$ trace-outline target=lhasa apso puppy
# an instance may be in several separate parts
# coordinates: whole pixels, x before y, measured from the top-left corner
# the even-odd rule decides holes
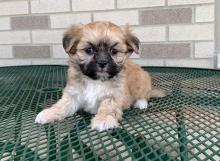
[[[72,115],[79,110],[83,110],[96,115],[94,117],[91,121],[91,127],[100,131],[115,128],[119,126],[119,122],[122,118],[123,110],[132,106],[142,109],[147,108],[148,104],[148,99],[153,96],[161,97],[165,95],[163,91],[153,89],[150,75],[129,59],[129,57],[133,52],[138,53],[139,47],[139,41],[137,37],[133,35],[127,26],[119,26],[109,22],[94,22],[84,25],[74,25],[68,29],[63,38],[63,46],[65,50],[69,55],[69,63],[67,83],[65,89],[64,87],[62,98],[50,108],[44,110],[38,114],[35,121],[38,123],[43,124],[53,122],[57,120],[61,120]]]

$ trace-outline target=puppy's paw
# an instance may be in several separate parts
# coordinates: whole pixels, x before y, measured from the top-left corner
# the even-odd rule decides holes
[[[92,119],[91,124],[92,129],[95,129],[99,131],[102,131],[110,129],[117,128],[119,125],[118,120],[111,115],[97,115]]]
[[[134,105],[135,108],[144,109],[146,109],[148,107],[148,103],[146,99],[140,99],[142,100],[137,100],[135,104]]]
[[[53,122],[56,120],[58,120],[58,118],[57,114],[53,112],[53,111],[49,109],[44,109],[46,110],[41,111],[37,116],[35,120],[35,122],[40,124],[44,124],[48,123]]]

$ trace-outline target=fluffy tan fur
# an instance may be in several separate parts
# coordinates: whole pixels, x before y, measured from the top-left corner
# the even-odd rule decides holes
[[[138,39],[129,31],[128,26],[118,26],[109,22],[96,22],[85,25],[73,26],[65,33],[66,41],[64,41],[64,48],[70,57],[69,63],[67,84],[63,92],[62,98],[50,108],[43,111],[37,116],[36,121],[37,122],[42,124],[52,122],[56,120],[60,120],[75,113],[77,110],[82,109],[88,112],[96,114],[91,123],[91,127],[100,131],[117,127],[119,122],[122,118],[123,110],[130,107],[133,104],[139,108],[147,108],[147,101],[152,96],[165,96],[158,90],[152,90],[152,84],[150,75],[130,60],[127,58],[134,52],[138,53]],[[78,65],[80,63],[87,63],[91,61],[92,56],[85,53],[82,49],[88,45],[88,41],[94,44],[98,43],[100,40],[105,41],[109,44],[113,44],[117,42],[115,48],[119,51],[117,55],[111,56],[115,63],[122,66],[121,71],[115,76],[113,78],[106,81],[94,80],[83,74]]]

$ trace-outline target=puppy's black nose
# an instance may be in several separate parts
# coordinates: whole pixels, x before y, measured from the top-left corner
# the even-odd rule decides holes
[[[107,62],[103,61],[102,62],[98,62],[99,66],[99,67],[104,68],[107,64]]]
[[[110,61],[112,59],[110,55],[108,53],[104,52],[100,52],[100,53],[94,55],[94,58],[96,62],[99,66],[100,68],[104,68]]]

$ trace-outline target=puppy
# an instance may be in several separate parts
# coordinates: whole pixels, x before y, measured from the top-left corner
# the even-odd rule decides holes
[[[100,131],[115,128],[119,126],[119,122],[122,118],[123,110],[132,106],[142,109],[147,108],[148,104],[147,100],[153,96],[163,97],[163,92],[152,90],[151,76],[127,58],[134,52],[138,54],[139,44],[139,39],[132,34],[127,26],[118,26],[110,22],[95,22],[84,25],[79,25],[70,27],[63,37],[63,46],[65,50],[69,55],[69,63],[67,83],[65,89],[64,87],[62,98],[50,108],[44,110],[37,115],[35,122],[42,124],[53,122],[57,120],[61,120],[72,115],[80,109],[95,115],[91,122],[91,127]]]

